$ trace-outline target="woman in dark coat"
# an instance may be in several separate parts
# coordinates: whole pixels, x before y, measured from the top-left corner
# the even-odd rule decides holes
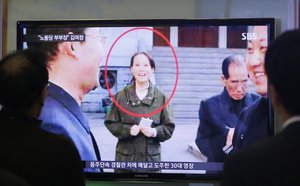
[[[148,118],[143,118],[136,116],[130,115],[121,110],[114,102],[106,117],[105,125],[114,136],[118,138],[116,149],[116,155],[115,160],[119,162],[148,162],[148,169],[116,169],[115,172],[156,172],[160,170],[153,163],[161,161],[161,147],[160,143],[170,138],[174,130],[175,126],[170,108],[171,107],[167,106],[157,113],[152,115]],[[153,74],[155,69],[155,65],[153,59],[145,52],[133,54],[131,59],[130,70],[133,76],[132,83],[120,91],[115,95],[115,99],[118,104],[126,110],[136,114],[148,114],[161,108],[166,103],[167,99],[163,92],[159,90],[156,86],[151,83],[150,78]],[[150,125],[144,125],[145,119],[149,121]]]

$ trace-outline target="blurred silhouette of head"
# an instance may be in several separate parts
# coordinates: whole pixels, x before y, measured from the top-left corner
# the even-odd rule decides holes
[[[15,110],[22,111],[26,110],[33,106],[36,102],[41,100],[41,96],[42,97],[48,83],[47,59],[46,54],[42,52],[37,50],[32,50],[26,49],[12,52],[3,58],[0,62],[0,103],[3,107]]]

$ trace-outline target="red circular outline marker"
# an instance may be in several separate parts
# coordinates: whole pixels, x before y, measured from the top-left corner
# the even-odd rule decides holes
[[[127,114],[131,116],[138,117],[149,117],[160,112],[167,106],[174,95],[175,92],[177,87],[178,81],[178,76],[179,72],[178,67],[178,60],[174,49],[170,42],[162,33],[157,30],[151,28],[145,27],[136,27],[131,29],[130,29],[121,34],[114,42],[111,47],[109,51],[106,59],[104,77],[106,86],[109,93],[109,95],[116,106],[121,110]],[[173,88],[172,92],[170,96],[164,105],[161,107],[149,113],[143,114],[138,114],[125,109],[117,102],[112,94],[108,83],[108,79],[107,66],[110,55],[113,48],[120,38],[127,34],[128,33],[135,30],[142,30],[140,29],[148,30],[153,32],[158,35],[168,44],[171,49],[175,59],[176,65],[176,77],[175,84]]]

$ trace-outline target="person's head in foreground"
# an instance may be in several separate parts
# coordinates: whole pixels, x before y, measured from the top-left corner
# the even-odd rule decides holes
[[[41,111],[46,94],[46,89],[48,82],[48,74],[46,62],[47,60],[46,55],[40,51],[27,49],[27,50],[14,51],[3,58],[0,62],[0,103],[3,107],[3,109],[12,110],[15,112],[21,112],[31,117],[37,118]]]

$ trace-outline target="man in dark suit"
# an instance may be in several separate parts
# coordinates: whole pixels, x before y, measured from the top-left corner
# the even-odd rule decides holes
[[[234,131],[239,115],[242,109],[248,106],[260,96],[247,93],[248,72],[243,57],[238,55],[233,55],[224,59],[222,65],[222,74],[221,78],[224,85],[224,89],[222,93],[205,100],[201,101],[199,114],[200,122],[198,129],[196,140],[196,144],[200,150],[207,158],[207,162],[223,162],[226,155],[230,150]]]
[[[100,156],[100,152],[97,145],[96,140],[92,133],[88,120],[84,115],[80,106],[84,96],[98,86],[98,76],[100,63],[104,57],[104,49],[103,47],[104,35],[99,28],[47,28],[31,29],[27,30],[27,34],[57,35],[76,34],[85,35],[85,41],[77,42],[28,42],[28,48],[38,48],[44,51],[48,54],[49,75],[49,82],[48,92],[43,109],[39,118],[44,121],[41,128],[54,133],[63,135],[71,139],[76,146],[80,154],[82,160],[87,161],[94,161],[101,160]],[[87,171],[93,171],[95,170],[85,169]]]
[[[63,186],[81,186],[85,185],[83,169],[79,154],[75,146],[70,139],[44,130],[40,129],[41,121],[37,119],[39,116],[47,93],[48,77],[48,73],[46,63],[47,59],[45,54],[39,51],[31,50],[23,50],[14,52],[3,58],[0,63],[0,103],[3,107],[0,113],[0,168],[27,182],[31,185],[42,186],[50,185]]]
[[[300,155],[300,91],[299,87],[300,85],[299,77],[300,71],[300,30],[288,31],[279,36],[269,47],[266,53],[265,62],[265,67],[270,89],[271,100],[275,110],[281,115],[284,122],[282,125],[282,130],[277,134],[260,142],[247,147],[232,155],[225,161],[224,171],[222,183],[223,186],[271,185],[273,186],[300,185],[299,173],[300,161],[299,159]]]
[[[246,60],[247,67],[250,78],[256,90],[257,94],[261,95],[261,98],[248,108],[243,110],[239,118],[235,131],[233,138],[233,153],[251,144],[268,137],[273,133],[272,128],[268,123],[272,123],[269,121],[271,113],[269,108],[271,103],[268,101],[267,94],[268,87],[267,85],[268,81],[267,77],[265,73],[264,62],[265,55],[268,43],[268,26],[254,26],[251,32],[256,35],[257,39],[248,41]]]

